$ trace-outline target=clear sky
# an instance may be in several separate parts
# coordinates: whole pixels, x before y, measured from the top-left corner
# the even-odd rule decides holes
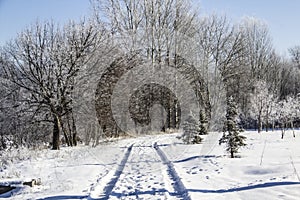
[[[287,49],[291,47],[296,45],[300,45],[300,0],[200,0],[200,7],[202,12],[209,12],[224,13],[235,22],[239,21],[242,17],[249,16],[255,17],[264,20],[268,24],[271,36],[272,36],[274,46],[277,51],[282,54],[287,54]]]
[[[263,19],[269,26],[271,34],[273,38],[274,47],[279,51],[277,52],[284,54],[288,48],[296,45],[300,45],[300,0],[195,0],[200,8],[200,12],[211,13],[213,12],[225,14],[234,22],[238,21],[245,16],[252,16]],[[6,41],[14,37],[27,26],[36,21],[36,19],[42,20],[47,19],[52,19],[62,24],[71,19],[77,20],[84,16],[90,15],[90,7],[89,0],[0,0],[0,45],[4,45]]]
[[[89,0],[0,0],[0,45],[3,45],[12,38],[16,37],[17,33],[21,31],[25,28],[38,20],[41,21],[51,19],[61,24],[63,24],[71,20],[78,20],[82,17],[87,16],[91,13]]]

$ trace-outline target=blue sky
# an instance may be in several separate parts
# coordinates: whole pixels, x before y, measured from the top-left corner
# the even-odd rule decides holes
[[[287,49],[295,45],[300,45],[300,0],[218,0],[195,0],[199,5],[201,13],[209,13],[213,12],[225,14],[234,22],[238,21],[245,16],[253,16],[264,20],[269,26],[271,34],[273,38],[274,47],[278,50],[279,53],[285,54]],[[14,37],[27,26],[36,21],[36,19],[42,20],[47,19],[52,19],[62,24],[71,19],[77,20],[84,16],[89,15],[90,9],[89,0],[0,0],[0,45],[4,45],[6,41]]]
[[[82,17],[89,15],[90,11],[90,7],[89,0],[0,0],[0,45],[4,45],[9,39],[16,37],[17,33],[21,31],[28,26],[38,20],[42,21],[47,19],[56,21],[62,24],[70,20],[78,20]]]
[[[224,13],[235,22],[239,21],[242,17],[249,16],[255,17],[264,20],[268,24],[271,36],[272,36],[275,49],[281,54],[286,55],[287,53],[287,49],[295,45],[300,45],[300,0],[200,0],[200,8],[202,12],[210,12]]]

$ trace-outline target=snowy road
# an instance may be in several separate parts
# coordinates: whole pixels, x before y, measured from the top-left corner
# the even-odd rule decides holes
[[[204,138],[203,143],[196,145],[186,145],[176,138],[177,134],[151,135],[106,142],[96,147],[80,146],[71,148],[65,147],[58,151],[45,150],[35,151],[24,149],[21,155],[18,151],[9,152],[1,157],[8,161],[14,159],[7,167],[0,169],[0,183],[19,187],[10,194],[0,195],[0,198],[17,200],[30,199],[46,200],[69,199],[84,199],[88,200],[105,199],[145,199],[149,200],[162,199],[175,199],[192,200],[203,199],[207,200],[220,199],[248,200],[257,199],[277,199],[296,200],[300,199],[300,182],[299,178],[300,170],[300,130],[295,138],[289,133],[282,141],[280,131],[260,134],[250,131],[244,133],[247,137],[247,146],[240,151],[239,158],[230,159],[224,150],[224,146],[219,146],[216,141],[221,133],[217,133],[216,138],[213,134]],[[32,178],[40,178],[42,182],[41,186],[29,187],[22,186],[22,182],[30,180]]]
[[[188,200],[190,199],[187,192],[175,170],[171,163],[167,158],[156,142],[150,140],[146,141],[143,140],[136,142],[128,147],[119,165],[116,169],[114,174],[110,179],[106,186],[101,190],[99,187],[89,199],[168,199],[177,199]]]

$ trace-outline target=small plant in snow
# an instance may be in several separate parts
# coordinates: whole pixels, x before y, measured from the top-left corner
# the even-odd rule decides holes
[[[182,140],[187,144],[199,144],[202,140],[202,138],[200,136],[200,134],[201,130],[199,121],[192,115],[190,115],[185,121],[182,126],[183,126],[183,134],[181,137]]]
[[[219,144],[226,143],[227,146],[226,151],[230,153],[232,159],[233,157],[234,159],[234,154],[237,153],[239,148],[246,145],[243,141],[247,138],[246,137],[239,134],[242,130],[238,127],[237,120],[237,116],[238,114],[236,105],[232,97],[230,97],[227,102],[227,108],[226,119],[223,130],[224,131],[223,135],[219,141]]]

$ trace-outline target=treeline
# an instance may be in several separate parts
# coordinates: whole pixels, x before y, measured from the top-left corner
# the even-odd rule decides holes
[[[61,27],[54,22],[36,22],[22,32],[13,40],[1,47],[0,64],[1,85],[0,90],[0,150],[13,146],[36,146],[51,141],[52,149],[59,149],[62,135],[66,144],[70,146],[76,145],[78,140],[83,140],[86,144],[96,144],[103,135],[98,123],[95,105],[95,92],[101,75],[118,57],[130,54],[137,55],[144,61],[144,65],[156,71],[162,65],[178,65],[180,59],[197,69],[200,75],[199,80],[207,92],[200,94],[209,101],[209,109],[205,109],[205,116],[209,116],[209,130],[221,130],[225,121],[226,103],[230,96],[238,104],[240,125],[246,128],[256,128],[280,126],[284,128],[299,120],[299,100],[297,96],[300,92],[300,46],[289,48],[290,58],[282,57],[276,53],[268,27],[263,21],[250,17],[241,19],[239,23],[234,24],[224,16],[216,15],[203,16],[198,11],[193,9],[190,0],[151,0],[147,1],[131,0],[94,0],[92,4],[93,12],[90,18],[77,22],[70,22]],[[128,76],[126,88],[130,91],[134,90],[135,78]],[[173,115],[178,118],[179,113]]]

